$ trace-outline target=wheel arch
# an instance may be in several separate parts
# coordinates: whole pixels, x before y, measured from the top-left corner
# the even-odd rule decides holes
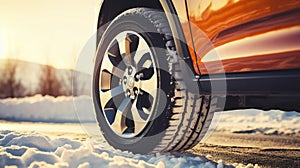
[[[100,10],[98,19],[97,28],[97,44],[98,44],[104,32],[108,25],[108,23],[121,13],[127,10],[132,8],[143,7],[157,9],[161,10],[172,15],[167,15],[167,17],[172,33],[175,38],[174,41],[177,51],[179,58],[178,62],[183,70],[185,75],[185,81],[187,81],[187,84],[194,83],[193,81],[197,75],[194,69],[193,64],[182,27],[178,17],[177,16],[176,8],[171,0],[131,0],[127,1],[121,0],[103,0]]]
[[[107,27],[106,23],[107,24],[120,14],[125,11],[132,8],[143,7],[158,9],[163,10],[163,8],[159,0],[151,0],[153,1],[145,0],[132,0],[128,1],[120,0],[103,0],[103,2],[100,8],[100,9],[97,26],[97,42],[98,44],[100,40],[103,33]]]

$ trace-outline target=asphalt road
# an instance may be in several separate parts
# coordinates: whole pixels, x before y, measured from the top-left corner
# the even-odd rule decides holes
[[[188,152],[192,154],[200,155],[209,156],[211,160],[217,161],[221,159],[227,164],[240,163],[247,165],[248,163],[257,164],[262,167],[277,167],[284,168],[282,167],[299,168],[300,166],[300,137],[282,135],[278,136],[272,135],[250,134],[237,134],[216,132],[211,135],[204,143],[200,143],[190,150]]]

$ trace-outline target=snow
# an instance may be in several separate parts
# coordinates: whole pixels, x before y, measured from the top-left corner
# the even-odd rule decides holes
[[[88,140],[83,142],[72,140],[65,138],[59,138],[53,139],[35,132],[32,132],[28,134],[24,134],[12,131],[0,131],[0,167],[8,166],[27,167],[53,167],[57,168],[78,167],[82,168],[97,167],[134,167],[157,168],[172,167],[176,168],[185,167],[233,167],[225,165],[223,161],[219,161],[218,163],[212,161],[202,156],[197,156],[189,154],[171,155],[163,155],[159,154],[149,155],[144,155],[134,154],[113,149],[113,148],[105,144],[96,143]]]
[[[67,138],[49,137],[36,132],[32,132],[27,134],[14,131],[7,131],[12,129],[10,124],[3,122],[0,126],[0,158],[0,167],[8,166],[27,167],[52,167],[56,168],[77,167],[83,168],[96,167],[177,167],[229,167],[221,160],[217,162],[211,161],[209,157],[200,156],[188,154],[170,155],[162,155],[158,154],[152,155],[141,155],[124,152],[114,149],[102,141],[96,143],[93,138],[85,141],[78,141]],[[15,121],[20,123],[14,130],[25,131],[33,130],[34,124],[28,124],[19,122],[24,121],[59,123],[67,122],[80,123],[87,134],[92,135],[99,135],[99,129],[96,123],[93,108],[92,100],[90,96],[70,97],[55,97],[37,95],[36,96],[16,99],[6,99],[0,100],[0,120],[4,120]],[[238,133],[277,135],[287,135],[300,136],[300,113],[294,112],[285,112],[277,110],[264,111],[252,109],[246,110],[239,110],[227,112],[216,113],[212,124],[217,126],[215,131]],[[59,124],[58,132],[66,129],[76,133],[80,129],[71,129]],[[251,164],[246,165],[235,163],[233,167],[258,167]],[[39,129],[43,131],[48,130],[47,126]]]
[[[82,96],[74,98],[62,96],[56,98],[49,96],[34,95],[36,96],[16,99],[16,98],[0,100],[0,119],[15,121],[27,121],[50,122],[95,122],[95,119],[93,111],[92,101],[89,96]]]
[[[0,120],[21,121],[53,122],[60,123],[65,122],[96,123],[94,111],[91,97],[87,96],[74,97],[65,97],[63,96],[55,98],[50,96],[46,96],[36,95],[37,96],[14,99],[6,99],[0,100]],[[216,131],[228,131],[234,133],[259,133],[269,135],[300,135],[300,113],[294,112],[285,112],[277,110],[265,111],[251,109],[246,110],[239,110],[227,112],[216,113],[212,124],[217,126]],[[86,128],[89,132],[93,132],[96,127]]]
[[[216,118],[219,118],[217,125],[216,131],[220,131],[222,132],[226,131],[234,133],[255,133],[269,135],[291,135],[300,136],[300,113],[296,112],[285,112],[277,110],[264,111],[252,109],[246,110],[238,110],[219,113],[215,114]]]
[[[34,95],[36,96],[16,99],[6,99],[0,100],[0,120],[19,121],[48,122],[60,123],[65,122],[72,122],[76,123],[80,122],[85,128],[87,132],[93,132],[99,128],[85,126],[85,123],[96,123],[94,111],[91,97],[87,96],[71,97],[66,97],[62,96],[56,98],[49,96]],[[300,113],[294,112],[285,112],[277,110],[264,111],[253,109],[249,109],[247,110],[239,110],[217,113],[216,113],[212,124],[216,126],[216,131],[225,131],[233,133],[258,133],[268,135],[295,135],[300,136]]]

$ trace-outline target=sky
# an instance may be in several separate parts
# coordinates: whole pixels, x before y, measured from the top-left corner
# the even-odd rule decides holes
[[[94,36],[96,32],[96,28],[99,6],[99,0],[14,0],[0,0],[0,58],[9,58],[18,59],[41,64],[49,64],[59,68],[75,68],[77,58],[86,46],[91,39],[94,40]],[[88,47],[95,50],[95,47]]]

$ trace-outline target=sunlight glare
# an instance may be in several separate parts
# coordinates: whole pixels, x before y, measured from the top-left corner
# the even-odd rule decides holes
[[[221,1],[219,0],[213,0],[212,3],[211,9],[216,11],[226,6],[229,2],[229,0],[225,0]]]
[[[6,40],[4,32],[0,30],[0,59],[2,59],[6,57],[6,46],[7,48],[6,44]]]

